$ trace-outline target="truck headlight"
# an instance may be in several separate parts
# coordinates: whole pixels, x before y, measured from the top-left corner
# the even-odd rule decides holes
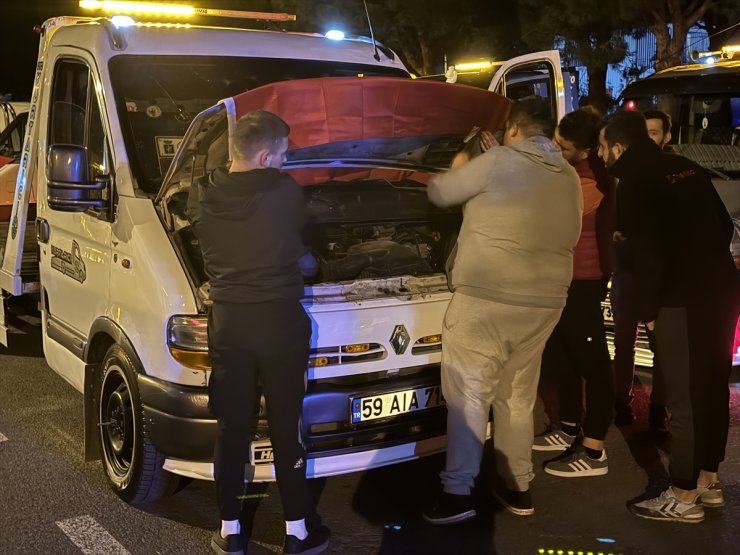
[[[168,348],[174,359],[187,368],[210,371],[211,364],[208,352],[208,340],[207,317],[203,316],[173,316],[168,323],[167,334]]]

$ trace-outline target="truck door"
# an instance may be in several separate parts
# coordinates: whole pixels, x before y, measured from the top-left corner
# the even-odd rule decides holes
[[[37,231],[39,242],[41,282],[45,293],[45,331],[47,338],[55,341],[80,356],[92,322],[98,316],[105,313],[109,295],[111,212],[81,211],[67,211],[53,208],[47,194],[38,199]],[[91,180],[103,178],[112,174],[112,159],[101,113],[100,88],[93,61],[80,50],[61,48],[55,50],[51,94],[47,96],[48,125],[40,130],[41,142],[47,153],[53,145],[72,145],[85,148],[87,167],[82,170]],[[39,162],[40,179],[47,180],[47,160],[42,158]],[[65,376],[75,383],[79,377]],[[103,194],[112,198],[110,189]],[[46,186],[42,191],[48,193]]]
[[[509,60],[499,67],[493,77],[489,86],[489,90],[514,100],[533,95],[540,96],[549,100],[555,121],[559,121],[566,114],[566,103],[565,88],[559,52],[555,50],[531,53]]]

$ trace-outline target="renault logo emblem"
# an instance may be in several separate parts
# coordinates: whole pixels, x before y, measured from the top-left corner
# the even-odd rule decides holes
[[[396,325],[390,340],[390,342],[396,354],[401,356],[406,351],[411,339],[404,325]]]

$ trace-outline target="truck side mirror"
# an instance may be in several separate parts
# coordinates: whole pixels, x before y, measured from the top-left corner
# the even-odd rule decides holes
[[[89,174],[89,167],[86,149],[82,146],[57,144],[50,146],[48,155],[46,171],[47,175],[47,201],[50,208],[54,210],[69,212],[79,212],[91,209],[98,211],[106,210],[109,202],[104,196],[109,182],[108,178],[97,177],[93,180]]]

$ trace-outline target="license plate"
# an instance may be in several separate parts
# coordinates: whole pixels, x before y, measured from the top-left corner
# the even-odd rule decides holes
[[[257,443],[252,441],[251,450],[251,460],[253,465],[268,464],[272,464],[274,460],[273,448],[269,442]]]
[[[441,393],[440,385],[436,385],[393,392],[379,395],[351,399],[351,423],[354,424],[418,411],[444,405],[445,401]]]
[[[606,302],[602,302],[601,305],[603,317],[604,321],[611,322],[613,321],[613,316],[612,309],[610,304]]]

